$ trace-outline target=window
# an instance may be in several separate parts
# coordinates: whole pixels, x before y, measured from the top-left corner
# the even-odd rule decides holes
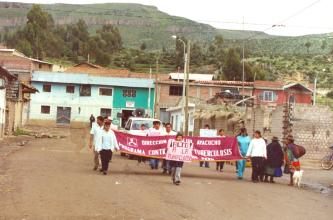
[[[172,96],[182,96],[183,91],[183,87],[181,86],[170,86],[169,91],[169,95]]]
[[[262,101],[271,102],[275,101],[277,100],[277,96],[275,92],[271,91],[262,91],[264,92],[260,94],[260,98]]]
[[[112,89],[110,88],[99,88],[99,95],[102,96],[112,96]]]
[[[50,106],[41,106],[41,113],[44,114],[50,114]]]
[[[136,90],[134,89],[123,89],[123,97],[136,97]]]
[[[73,85],[67,85],[66,88],[66,93],[75,93],[75,86]]]
[[[100,115],[104,117],[112,116],[111,115],[111,111],[113,110],[106,108],[101,108],[100,111]]]
[[[51,85],[49,84],[43,84],[43,92],[51,92]]]
[[[81,85],[80,88],[80,96],[91,96],[91,85]]]

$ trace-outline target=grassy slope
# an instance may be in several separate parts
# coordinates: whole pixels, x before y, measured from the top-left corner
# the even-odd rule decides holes
[[[92,33],[104,23],[111,23],[117,25],[121,32],[126,47],[138,48],[144,41],[150,50],[159,50],[164,47],[171,48],[174,46],[174,42],[171,38],[172,34],[182,35],[194,41],[203,43],[212,40],[215,35],[219,34],[223,35],[228,46],[242,46],[241,39],[246,39],[250,36],[254,35],[256,39],[250,40],[245,43],[250,50],[260,54],[265,53],[266,55],[271,53],[278,54],[307,54],[307,50],[304,44],[309,40],[313,45],[310,49],[310,54],[321,54],[328,53],[332,46],[332,39],[327,39],[328,45],[324,50],[320,49],[322,41],[328,36],[322,35],[313,35],[298,37],[280,37],[268,35],[262,32],[234,30],[218,30],[208,25],[195,22],[184,18],[172,16],[158,10],[156,7],[137,4],[109,3],[105,4],[76,5],[62,4],[46,4],[41,6],[53,15],[56,22],[61,24],[66,23],[73,23],[82,17],[88,24],[89,28]],[[24,18],[32,4],[25,4],[17,3],[14,7],[8,8],[0,7],[0,22],[4,19],[11,19]]]

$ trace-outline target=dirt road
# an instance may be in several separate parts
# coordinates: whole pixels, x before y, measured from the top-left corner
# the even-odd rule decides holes
[[[33,139],[25,146],[4,158],[0,170],[0,219],[127,219],[147,220],[182,219],[282,219],[332,219],[333,213],[333,198],[331,193],[320,193],[307,189],[298,189],[286,186],[286,179],[277,179],[277,184],[270,184],[264,183],[254,184],[249,181],[250,169],[246,170],[246,180],[240,181],[235,178],[235,167],[228,165],[223,173],[216,172],[214,168],[215,164],[211,164],[211,169],[201,168],[195,163],[184,165],[182,181],[180,187],[172,184],[169,176],[162,175],[160,171],[151,171],[147,165],[138,166],[136,161],[126,159],[117,155],[112,159],[110,175],[104,176],[97,172],[92,170],[92,156],[86,146],[87,140],[84,130],[73,129],[67,131],[68,138],[61,139]],[[333,171],[323,174],[332,177]]]

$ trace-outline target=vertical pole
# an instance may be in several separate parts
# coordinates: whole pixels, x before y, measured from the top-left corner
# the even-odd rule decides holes
[[[159,75],[159,57],[157,57],[156,62],[156,66],[155,83],[155,99],[154,114],[154,118],[159,118],[159,87],[158,82],[159,78],[158,73]]]
[[[245,40],[243,39],[242,54],[242,99],[244,100],[244,87],[245,73],[244,58],[244,54]],[[243,31],[244,29],[244,16],[243,18]],[[244,101],[243,103],[242,105],[244,105]]]
[[[148,116],[151,117],[151,104],[150,106],[151,102],[150,104],[151,100],[151,86],[149,82],[148,95],[148,104],[147,102],[148,110]],[[152,70],[150,67],[149,79],[151,79],[152,71]]]
[[[185,135],[185,123],[184,125],[185,119],[185,95],[186,89],[185,85],[186,81],[185,82],[186,77],[187,65],[188,57],[185,50],[186,46],[185,42],[183,41],[182,40],[184,47],[184,70],[183,79],[183,83],[182,100],[181,98],[182,106],[182,114],[181,118],[182,124],[182,129],[181,129],[184,135]]]
[[[188,40],[187,45],[187,60],[186,65],[187,63],[186,72],[186,93],[185,110],[185,134],[183,135],[188,136],[189,134],[189,113],[188,106],[189,92],[189,74],[190,56],[190,40]]]
[[[314,83],[313,99],[313,106],[317,105],[316,104],[316,94],[317,90],[316,92],[317,88],[317,80],[318,74],[317,72]]]

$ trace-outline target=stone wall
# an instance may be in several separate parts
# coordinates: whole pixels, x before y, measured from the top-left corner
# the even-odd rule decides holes
[[[303,159],[320,159],[329,152],[328,146],[333,145],[333,132],[331,131],[333,127],[333,112],[327,107],[321,106],[295,105],[292,111],[291,122],[293,124],[292,133],[295,139],[295,143],[305,147],[307,152]],[[264,137],[270,142],[272,136],[277,136],[281,141],[283,137],[282,131],[283,133],[283,106],[256,106],[256,107],[246,109],[245,125],[251,137],[256,129],[262,132]]]
[[[295,107],[293,111],[292,124],[293,122],[293,133],[296,143],[306,148],[307,152],[304,158],[311,159],[320,159],[329,152],[328,146],[333,145],[333,135],[332,131],[333,127],[333,113],[328,107],[320,106],[302,106],[300,105]]]

